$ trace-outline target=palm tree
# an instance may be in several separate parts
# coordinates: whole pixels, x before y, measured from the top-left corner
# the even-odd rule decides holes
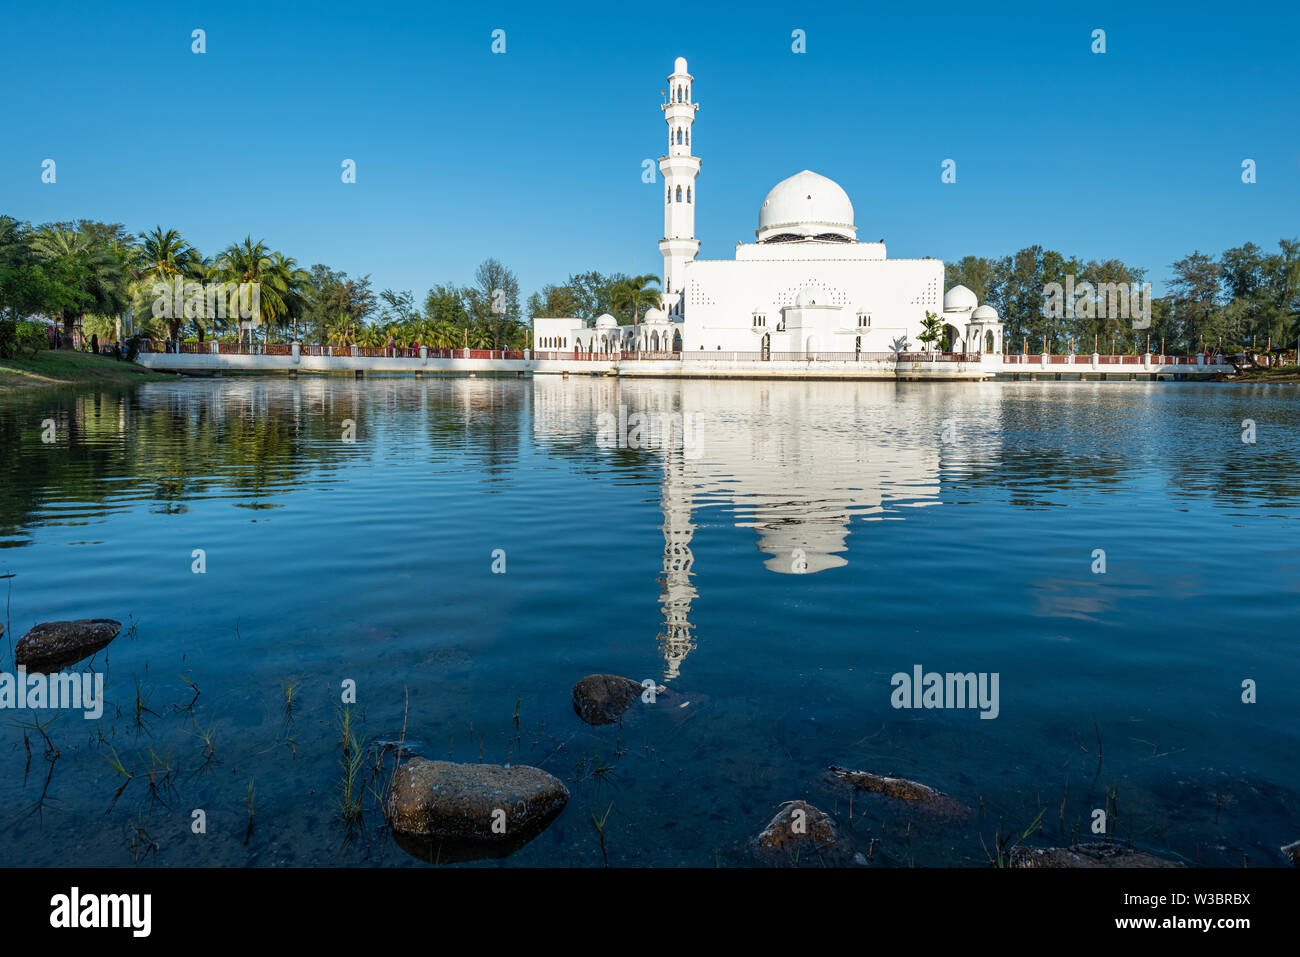
[[[659,280],[656,276],[647,274],[628,278],[617,284],[611,292],[611,306],[616,309],[628,308],[631,312],[634,326],[638,324],[642,306],[649,308],[659,307],[662,301],[662,290],[648,288],[651,284],[658,285]]]
[[[261,240],[254,243],[249,235],[242,244],[232,244],[217,258],[214,271],[222,282],[255,283],[259,290],[258,314],[250,319],[264,328],[263,343],[268,341],[270,328],[277,318],[288,314],[289,307],[284,296],[293,296],[283,270],[283,261],[277,262],[276,255],[269,250]]]
[[[285,314],[292,320],[292,336],[295,342],[298,338],[297,321],[305,315],[309,304],[307,297],[311,276],[307,271],[298,268],[296,260],[275,251],[272,255],[275,280],[285,307]]]
[[[137,302],[141,293],[152,300],[156,284],[170,284],[176,279],[202,279],[205,273],[205,265],[197,251],[184,240],[178,231],[157,226],[152,232],[139,234],[142,242],[137,254],[134,272],[140,282],[137,287]],[[180,303],[173,303],[173,315],[166,317],[171,337],[177,339],[183,315]]]
[[[340,312],[337,318],[327,324],[327,340],[329,345],[350,346],[356,342],[356,322],[347,312]]]
[[[390,332],[383,326],[376,324],[364,327],[357,337],[357,344],[368,347],[381,347],[386,345]]]
[[[64,306],[61,312],[65,335],[71,338],[78,317],[88,311],[109,317],[119,314],[129,306],[129,280],[125,247],[117,246],[84,222],[80,227],[57,224],[39,230],[32,243],[32,249],[39,258],[47,262],[69,293],[70,304]]]

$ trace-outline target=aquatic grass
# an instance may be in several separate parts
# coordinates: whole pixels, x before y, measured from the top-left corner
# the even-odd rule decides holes
[[[141,860],[147,855],[152,854],[155,860],[159,846],[147,831],[146,824],[142,814],[138,812],[133,833],[128,842],[128,846],[134,866],[138,866]]]
[[[12,722],[12,726],[24,730],[24,740],[27,751],[28,766],[30,766],[30,759],[31,751],[27,731],[34,731],[40,734],[45,743],[45,760],[52,762],[58,758],[61,752],[54,744],[46,729],[61,716],[61,713],[54,713],[44,725],[41,724],[39,718],[35,717],[29,722],[24,721]]]
[[[175,769],[171,767],[170,753],[161,756],[151,747],[149,751],[150,766],[147,776],[151,798],[167,806],[167,795],[176,793],[174,783]]]
[[[148,707],[154,689],[145,690],[138,677],[133,676],[135,688],[134,723],[136,731],[149,731],[143,715],[148,714],[158,718],[157,713]]]
[[[597,830],[599,838],[601,852],[605,868],[609,867],[606,842],[605,837],[605,828],[608,817],[612,809],[612,801],[604,815],[598,820],[593,812],[590,812],[593,823]]]
[[[114,747],[110,745],[111,755],[104,757],[108,764],[124,779],[122,784],[114,793],[112,801],[106,813],[112,810],[126,788],[134,778],[134,773],[127,770]]]
[[[382,793],[371,790],[378,803],[382,814],[387,822],[390,800],[402,762],[402,757],[405,745],[409,712],[409,687],[404,687],[404,709],[402,730],[395,749],[394,766]]]
[[[193,698],[184,706],[173,705],[173,710],[182,713],[191,713],[201,693],[199,688],[192,678],[185,675],[178,675],[179,679],[193,691]]]
[[[187,729],[185,733],[197,738],[202,742],[204,751],[204,763],[194,772],[196,774],[208,768],[215,761],[215,724],[211,724],[206,728],[199,728],[193,731]]]
[[[990,853],[982,834],[979,835],[981,844],[990,864],[998,868],[1007,868],[1010,863],[1010,852],[1038,828],[1047,809],[1044,805],[1039,811],[1032,823],[1022,833],[1010,832],[1004,839],[1001,835],[1001,825],[997,828],[993,839],[996,850],[996,856]]]
[[[248,823],[245,837],[243,842],[244,846],[247,846],[253,832],[254,824],[254,779],[250,779],[247,790],[245,801],[248,811]]]
[[[364,755],[363,740],[353,729],[351,707],[341,706],[339,712],[342,754],[339,762],[342,770],[337,807],[340,821],[350,827],[362,821],[363,793],[359,780]]]

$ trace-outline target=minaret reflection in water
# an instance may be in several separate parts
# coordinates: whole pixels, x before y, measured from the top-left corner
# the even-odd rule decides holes
[[[848,537],[856,522],[901,522],[908,508],[940,504],[941,472],[972,467],[993,452],[987,443],[989,418],[998,416],[996,393],[977,386],[965,388],[959,403],[947,390],[867,382],[774,382],[731,380],[645,381],[534,377],[535,435],[540,441],[577,440],[583,452],[596,445],[597,419],[635,412],[688,416],[698,449],[679,441],[643,446],[632,454],[659,458],[663,543],[659,601],[664,619],[659,641],[666,680],[679,677],[684,659],[698,646],[689,615],[697,595],[693,550],[699,509],[720,507],[729,512],[735,527],[753,528],[765,569],[780,574],[814,574],[848,566]],[[941,438],[947,428],[962,439],[951,443]],[[584,421],[591,424],[586,437],[576,434]]]

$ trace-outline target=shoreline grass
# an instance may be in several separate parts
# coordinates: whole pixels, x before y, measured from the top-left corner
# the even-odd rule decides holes
[[[20,358],[0,360],[0,394],[35,388],[98,388],[174,379],[175,374],[155,372],[135,363],[69,350],[41,351],[33,358]]]

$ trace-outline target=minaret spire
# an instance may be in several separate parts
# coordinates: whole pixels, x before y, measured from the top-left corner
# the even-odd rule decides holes
[[[682,314],[685,264],[694,259],[700,246],[694,232],[696,182],[701,166],[700,158],[692,154],[691,137],[696,112],[699,108],[692,98],[693,77],[688,73],[686,58],[678,57],[674,65],[674,72],[669,76],[668,101],[661,106],[669,131],[669,151],[658,162],[665,184],[665,220],[664,237],[659,244],[664,260],[663,290],[665,307],[674,317]]]

